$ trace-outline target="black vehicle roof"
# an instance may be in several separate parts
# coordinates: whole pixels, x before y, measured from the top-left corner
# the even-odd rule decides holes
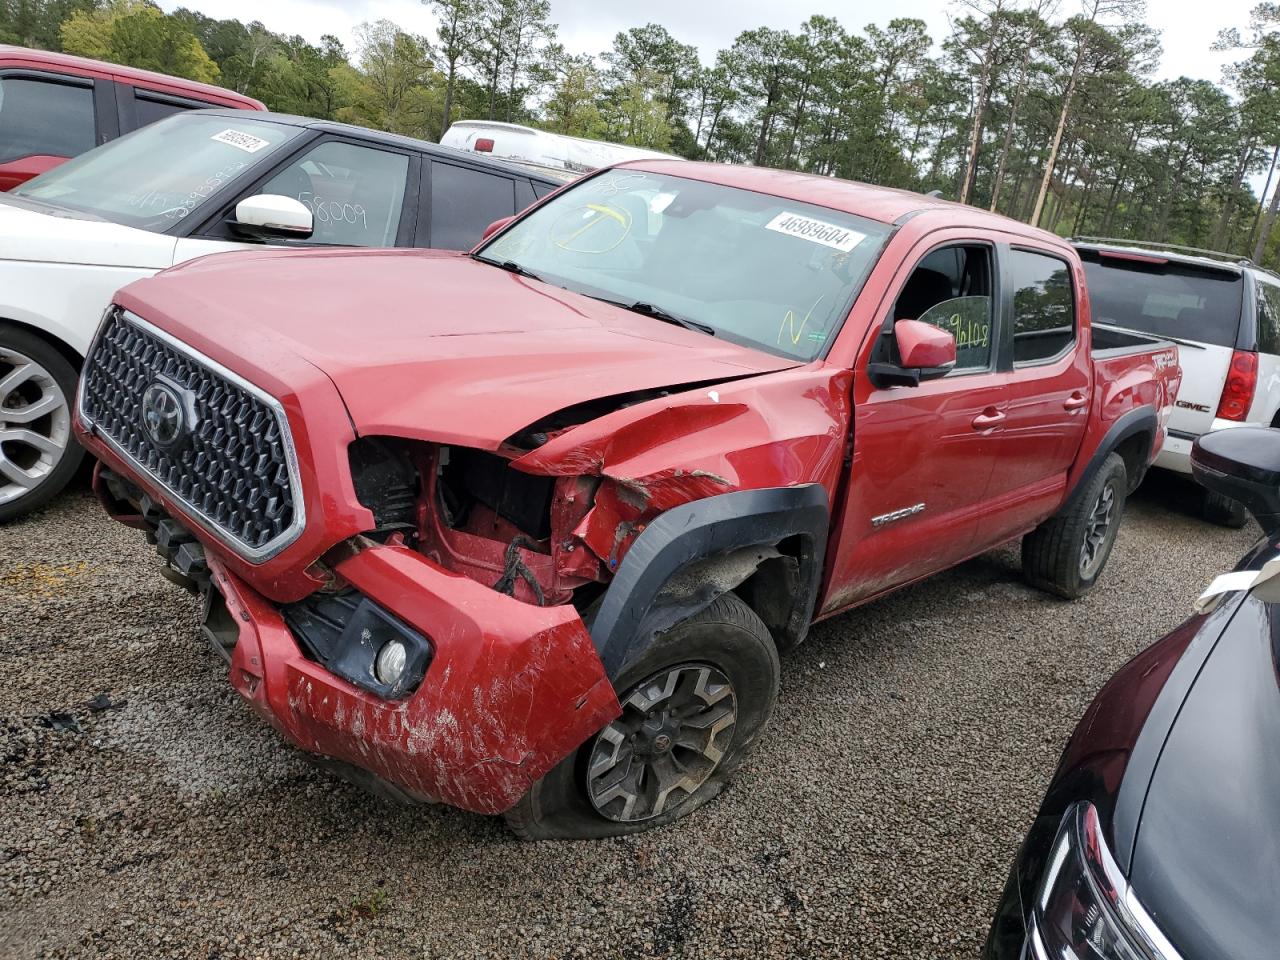
[[[373,143],[413,150],[479,167],[484,167],[527,178],[535,182],[555,187],[562,186],[565,181],[539,172],[533,168],[486,157],[429,141],[339,122],[271,112],[247,112],[243,110],[219,108],[188,111],[189,113],[224,117],[241,121],[262,121],[354,137]]]

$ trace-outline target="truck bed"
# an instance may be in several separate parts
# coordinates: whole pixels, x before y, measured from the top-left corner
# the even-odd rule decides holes
[[[1153,351],[1164,348],[1177,350],[1174,342],[1163,338],[1123,328],[1095,323],[1091,329],[1092,354],[1095,360],[1103,360],[1138,353]]]

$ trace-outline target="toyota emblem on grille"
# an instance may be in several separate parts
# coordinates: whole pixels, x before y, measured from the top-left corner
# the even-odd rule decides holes
[[[142,424],[147,435],[158,447],[169,448],[174,446],[185,436],[186,426],[183,400],[177,390],[165,383],[157,381],[148,386],[142,397]]]

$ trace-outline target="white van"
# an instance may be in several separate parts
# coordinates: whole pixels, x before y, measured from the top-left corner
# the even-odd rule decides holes
[[[1190,248],[1133,241],[1080,238],[1072,241],[1083,260],[1095,326],[1111,326],[1160,336],[1178,343],[1183,377],[1164,445],[1154,465],[1189,475],[1191,444],[1204,433],[1246,425],[1280,428],[1280,276],[1235,256]],[[1205,519],[1227,526],[1242,527],[1249,518],[1242,505],[1213,492],[1206,492],[1204,506]]]
[[[441,141],[442,145],[534,167],[545,172],[557,170],[567,175],[566,180],[609,165],[637,159],[683,159],[673,155],[637,147],[557,134],[521,125],[496,121],[464,120],[451,124]]]

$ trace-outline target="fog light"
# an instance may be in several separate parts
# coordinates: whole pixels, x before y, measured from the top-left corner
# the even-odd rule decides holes
[[[378,681],[389,686],[394,686],[399,680],[405,669],[407,661],[407,652],[405,647],[399,640],[391,640],[382,646],[376,657],[374,669],[375,675]]]

